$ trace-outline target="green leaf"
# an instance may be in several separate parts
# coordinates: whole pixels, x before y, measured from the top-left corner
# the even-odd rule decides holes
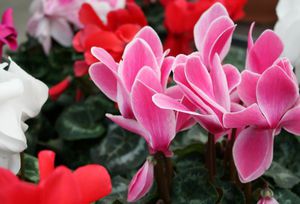
[[[300,203],[300,199],[299,196],[290,191],[286,189],[277,189],[275,190],[274,191],[274,196],[279,203],[282,204],[298,204]]]
[[[284,167],[278,163],[274,161],[273,162],[270,168],[264,175],[269,177],[273,178],[275,182],[279,187],[284,188],[291,188],[300,182],[300,179],[289,170]]]
[[[226,182],[219,180],[217,180],[217,184],[220,189],[221,187],[222,192],[221,201],[220,199],[220,204],[224,204],[239,203],[245,203],[245,200],[244,195],[236,185],[228,181]]]
[[[24,170],[24,174],[23,176],[25,180],[36,183],[39,181],[39,175],[38,162],[37,158],[25,153],[23,154]]]
[[[76,140],[97,138],[101,137],[105,132],[105,127],[101,124],[101,120],[104,116],[104,112],[102,104],[99,98],[94,97],[90,97],[86,102],[78,104],[73,105],[65,110],[56,121],[56,129],[59,134],[63,139],[72,141]]]
[[[123,203],[127,203],[126,200],[127,196],[127,192],[129,181],[126,179],[120,176],[117,176],[112,179],[112,187],[113,185],[112,193],[108,196],[98,201],[97,203],[102,204],[108,204]]]
[[[185,162],[182,162],[178,174],[174,177],[173,181],[173,185],[172,203],[177,204],[189,203],[206,204],[210,204],[215,203],[218,199],[218,194],[216,190],[213,185],[208,182],[208,175],[207,171],[204,167],[192,165],[185,166],[187,168],[183,168]],[[188,164],[190,163],[185,163]]]
[[[100,144],[100,145],[95,148],[93,148],[91,152],[91,156],[94,161],[98,163],[104,164],[111,172],[128,175],[128,170],[135,169],[142,165],[146,158],[148,154],[146,144],[143,138],[139,136],[135,135],[124,130],[118,126],[113,124],[110,127],[106,136]]]

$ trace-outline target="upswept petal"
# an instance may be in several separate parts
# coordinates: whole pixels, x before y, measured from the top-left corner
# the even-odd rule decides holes
[[[91,50],[91,52],[95,58],[96,58],[101,62],[111,69],[113,71],[117,72],[117,64],[114,60],[112,56],[105,50],[103,48],[97,47],[92,47]]]
[[[274,65],[276,65],[280,67],[296,84],[298,84],[298,80],[296,76],[293,71],[294,68],[293,67],[289,60],[290,59],[288,59],[284,57],[285,58],[279,58],[276,62],[275,60]]]
[[[144,196],[151,188],[153,183],[154,177],[154,166],[151,162],[147,160],[144,164],[134,176],[131,181],[129,185],[128,192],[127,201],[130,202],[134,202],[138,200]]]
[[[298,97],[298,85],[294,83],[281,68],[275,65],[270,68],[263,73],[258,81],[256,94],[257,96],[257,102],[262,112],[266,118],[271,128],[276,128],[281,118],[289,108],[290,108],[295,104]]]
[[[230,109],[230,98],[229,93],[226,76],[223,69],[219,56],[216,54],[214,57],[211,68],[211,72],[210,73],[211,79],[214,83],[213,86],[213,90],[216,102],[222,106],[226,111],[229,111]]]
[[[241,75],[241,82],[237,88],[238,95],[245,105],[249,106],[250,105],[257,102],[256,93],[257,84],[260,77],[260,75],[250,71],[246,70],[244,70]]]
[[[113,101],[117,102],[117,82],[116,73],[113,73],[113,72],[109,67],[104,64],[100,62],[90,65],[92,66],[89,69],[89,74],[92,80],[101,91],[109,98]]]
[[[166,88],[167,86],[169,77],[175,60],[175,58],[171,56],[170,57],[166,57],[163,61],[161,68],[161,84],[163,88]]]
[[[268,127],[268,124],[266,119],[261,112],[257,104],[255,102],[254,104],[235,112],[229,112],[224,114],[223,119],[223,123],[226,128],[243,128],[249,125],[253,125],[261,127]]]
[[[152,89],[143,83],[142,81],[136,80],[133,87],[132,92],[132,107],[135,117],[140,124],[149,132],[151,139],[150,147],[157,151],[164,151],[168,150],[170,143],[175,136],[176,132],[175,131],[176,126],[175,115],[174,111],[161,109],[156,106],[152,101],[152,97],[156,92]]]
[[[132,111],[131,102],[130,94],[124,85],[122,81],[119,80],[117,83],[117,97],[118,107],[122,116],[123,116],[126,118],[130,118],[130,119],[134,118],[134,115]]]
[[[157,73],[150,67],[146,66],[142,68],[141,69],[137,74],[135,80],[138,80],[142,82],[143,84],[157,92],[162,92],[163,90],[161,85],[160,80],[157,75]]]
[[[193,89],[188,82],[186,78],[184,68],[185,70],[185,65],[183,64],[178,64],[174,70],[174,74],[173,78],[176,83],[181,89],[184,94],[198,109],[206,113],[210,113],[212,114],[214,113],[212,109],[199,98],[193,91]]]
[[[140,136],[144,138],[146,142],[150,144],[150,140],[149,135],[137,121],[133,119],[129,119],[122,117],[124,116],[119,116],[108,114],[106,114],[106,118],[107,117],[115,123],[122,127],[123,128]]]
[[[274,137],[272,133],[272,130],[268,129],[257,129],[251,126],[250,127],[241,131],[236,140],[233,147],[233,156],[234,160],[241,182],[246,183],[254,180],[261,176],[270,166],[272,162],[273,156],[273,145]]]
[[[219,54],[222,61],[224,57],[225,57],[229,50],[231,41],[232,34],[234,30],[235,27],[233,22],[229,17],[225,16],[222,16],[214,20],[207,30],[207,32],[204,39],[203,40],[203,46],[202,50],[199,50],[202,56],[203,61],[205,65],[210,65],[211,60],[213,59],[215,54]],[[212,52],[215,51],[215,53]]]
[[[144,40],[137,38],[127,45],[124,51],[123,58],[123,66],[119,67],[119,73],[121,77],[124,81],[125,86],[129,92],[130,92],[136,76],[140,69],[145,66],[148,66],[155,70],[158,74],[160,74],[160,70],[159,70],[156,58],[151,48],[150,47]]]
[[[199,51],[203,49],[203,41],[207,32],[207,28],[211,25],[213,21],[219,17],[224,16],[230,17],[229,16],[226,9],[225,8],[221,3],[216,3],[202,14],[200,18],[194,27],[194,32],[195,44],[198,51],[199,49]]]
[[[295,135],[300,135],[300,129],[299,125],[300,117],[300,107],[299,105],[295,107],[286,112],[286,113],[281,120],[279,126],[282,127],[289,132],[290,132]]]
[[[230,93],[240,84],[241,80],[241,75],[236,67],[230,64],[225,64],[224,66],[223,64],[223,69],[226,76],[227,86],[228,84],[228,90]]]
[[[163,54],[163,47],[159,37],[157,33],[149,26],[146,26],[140,30],[136,35],[135,38],[140,38],[147,42],[148,44],[151,48],[154,54],[159,61],[162,58]]]
[[[279,37],[272,31],[270,30],[265,30],[256,41],[252,47],[248,52],[246,62],[246,69],[250,70],[256,73],[260,74],[262,73],[272,65],[279,57],[283,51],[283,44]]]

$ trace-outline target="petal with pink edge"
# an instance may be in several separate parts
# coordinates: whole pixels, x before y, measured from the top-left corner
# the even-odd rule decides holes
[[[157,59],[159,59],[162,57],[163,53],[163,49],[162,44],[158,35],[150,26],[147,26],[143,28],[136,34],[135,38],[140,38],[147,42],[148,44],[151,48],[153,52]]]
[[[132,91],[132,108],[135,116],[137,120],[149,133],[151,138],[150,141],[150,145],[154,150],[159,151],[165,152],[169,148],[169,144],[175,136],[176,132],[175,133],[176,126],[175,115],[174,111],[161,109],[156,106],[152,101],[152,97],[156,92],[141,81],[137,80],[134,84]]]
[[[298,95],[298,85],[293,82],[281,68],[277,66],[273,66],[273,67],[265,71],[262,75],[258,81],[257,86],[257,102],[262,112],[266,118],[271,128],[276,128],[281,118],[289,108],[291,108],[296,102]]]
[[[273,32],[273,31],[269,30],[264,31],[261,35],[256,41],[252,47],[249,51],[247,55],[246,64],[246,69],[248,69],[256,73],[262,74],[260,73],[262,73],[268,68],[278,59],[281,54],[283,50],[283,44],[279,37]]]
[[[142,68],[138,73],[135,80],[139,80],[140,81],[145,85],[149,87],[157,92],[162,92],[162,87],[160,83],[160,80],[155,72],[151,67],[146,66]]]
[[[299,124],[300,120],[300,106],[297,106],[291,109],[287,112],[286,113],[281,120],[280,125],[282,127],[289,132],[291,132],[291,133],[299,136],[300,134],[300,128]]]
[[[256,95],[256,91],[258,79],[259,79],[260,75],[250,71],[246,70],[242,72],[241,77],[241,82],[237,88],[237,91],[240,98],[244,103],[244,104],[248,106],[252,104],[257,102]]]
[[[176,58],[169,56],[171,57],[166,57],[163,61],[161,68],[161,84],[163,88],[166,88],[167,86],[168,80],[174,63],[175,59]]]
[[[241,182],[246,183],[254,180],[263,175],[265,171],[269,168],[272,162],[273,156],[273,143],[274,139],[273,137],[272,130],[266,129],[257,129],[253,127],[248,128],[241,131],[236,140],[233,147],[233,156],[234,160]]]
[[[153,69],[159,74],[160,74],[160,70],[158,70],[158,67],[156,58],[151,48],[150,47],[144,40],[137,38],[130,42],[126,47],[124,51],[123,58],[123,64],[120,68],[119,66],[120,76],[121,76],[128,91],[130,92],[135,79],[137,74],[142,67],[147,66],[151,67]]]
[[[96,85],[107,97],[116,102],[117,100],[117,79],[115,75],[109,67],[104,64],[100,62],[92,64],[89,70],[89,74],[92,80]]]
[[[129,185],[128,192],[127,201],[130,202],[135,202],[144,196],[151,188],[153,183],[154,177],[154,166],[151,162],[147,160],[144,164],[134,176],[131,181]]]
[[[223,66],[224,72],[226,76],[228,88],[229,92],[231,92],[238,86],[241,81],[241,76],[238,69],[234,66],[230,64],[226,64],[224,65]]]
[[[51,22],[51,31],[50,29],[51,35],[57,42],[66,47],[72,46],[73,32],[70,26],[66,20],[62,19],[56,19],[52,21]]]
[[[121,127],[127,130],[143,137],[148,144],[149,142],[149,136],[147,132],[145,132],[145,131],[137,121],[133,119],[129,119],[125,118],[122,116],[118,116],[110,114],[106,114],[106,118],[107,117],[115,123],[119,125]]]
[[[114,60],[112,56],[105,50],[103,48],[97,47],[92,47],[91,51],[92,55],[96,58],[101,62],[111,69],[113,71],[117,71],[117,64]]]
[[[194,33],[195,43],[197,50],[202,50],[203,42],[205,36],[207,32],[207,28],[211,25],[214,20],[221,16],[229,16],[227,12],[225,7],[220,3],[216,3],[205,12],[202,15],[195,25],[194,29]]]
[[[243,109],[236,112],[229,112],[224,114],[223,119],[224,126],[227,128],[242,128],[251,125],[255,125],[261,127],[268,127],[268,125],[267,121],[261,112],[257,104],[253,104],[248,107]]]

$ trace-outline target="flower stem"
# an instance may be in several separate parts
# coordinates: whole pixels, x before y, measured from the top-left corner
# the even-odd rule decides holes
[[[244,191],[246,204],[251,204],[252,196],[252,184],[250,181],[249,183],[245,183],[244,186]]]
[[[206,165],[209,172],[209,178],[212,183],[214,181],[214,177],[216,173],[216,153],[215,142],[215,138],[213,134],[209,133],[208,134],[207,148],[206,153]]]
[[[163,200],[164,204],[169,204],[171,203],[171,199],[170,195],[171,191],[171,185],[173,174],[173,168],[172,164],[171,159],[166,157],[162,152],[157,152],[154,156],[156,163],[154,170],[155,175],[155,179],[157,183],[159,198]]]

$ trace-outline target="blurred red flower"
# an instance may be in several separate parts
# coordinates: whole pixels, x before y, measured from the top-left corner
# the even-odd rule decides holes
[[[39,153],[39,161],[40,181],[38,185],[22,181],[21,181],[7,169],[0,168],[0,189],[1,187],[0,196],[1,204],[13,204],[17,203],[32,204],[72,204],[76,203],[81,204],[88,204],[96,201],[110,194],[112,188],[110,176],[105,168],[99,165],[88,165],[78,168],[73,172],[64,166],[54,167],[55,153],[51,151],[43,151]]]
[[[190,54],[193,50],[193,29],[195,24],[202,14],[205,11],[216,2],[221,2],[225,6],[233,20],[237,20],[241,19],[244,15],[243,9],[247,1],[248,0],[198,0],[194,1],[182,0],[176,0],[172,1],[168,0],[161,0],[161,4],[165,6],[165,19],[164,23],[166,28],[168,32],[168,35],[165,41],[164,46],[165,49],[171,49],[170,53],[171,55],[184,54]]]

